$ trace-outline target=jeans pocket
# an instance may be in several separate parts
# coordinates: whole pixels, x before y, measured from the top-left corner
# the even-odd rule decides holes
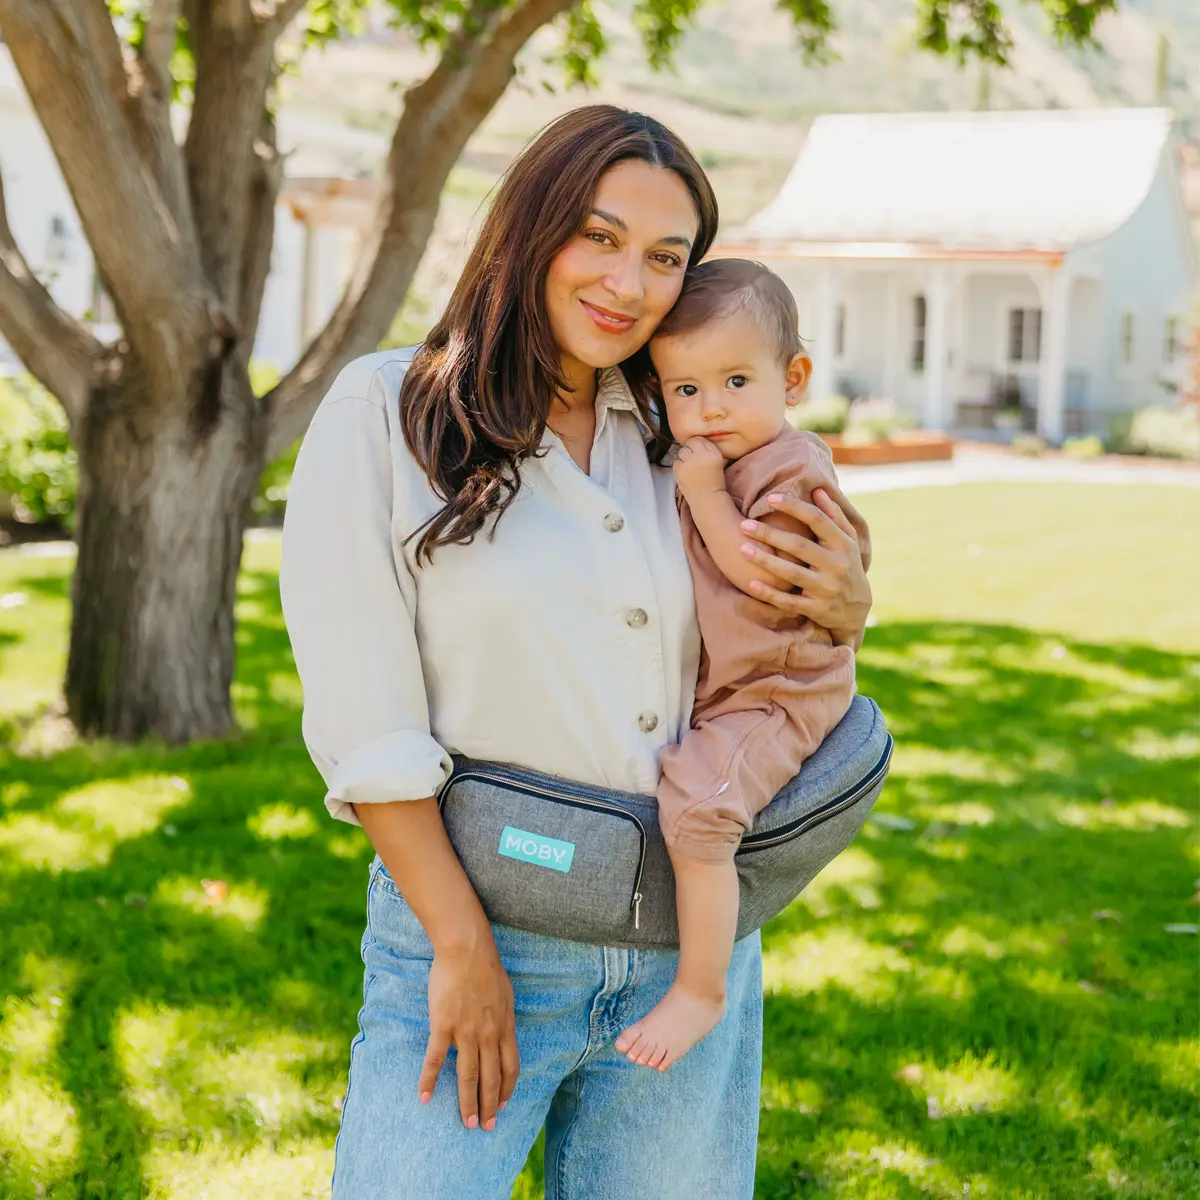
[[[373,866],[368,890],[367,913],[367,929],[364,938],[363,961],[369,972],[377,955],[432,962],[433,948],[420,923],[405,900],[381,860],[377,859]]]

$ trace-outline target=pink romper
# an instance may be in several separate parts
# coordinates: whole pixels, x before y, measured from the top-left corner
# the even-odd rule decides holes
[[[848,646],[834,646],[829,632],[802,617],[791,617],[743,592],[724,577],[706,549],[686,502],[679,500],[685,546],[692,570],[703,646],[691,726],[679,744],[663,749],[658,797],[662,831],[673,852],[710,862],[731,858],[756,815],[797,772],[847,712],[855,691],[854,653]],[[757,519],[772,511],[766,497],[777,492],[810,501],[812,489],[837,482],[830,453],[819,437],[787,428],[775,441],[730,464],[725,472],[728,491],[742,515]]]

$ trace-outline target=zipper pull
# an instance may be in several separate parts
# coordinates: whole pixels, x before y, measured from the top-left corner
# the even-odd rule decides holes
[[[640,929],[640,911],[642,896],[640,892],[634,894],[632,905],[634,912],[634,918],[635,930]]]

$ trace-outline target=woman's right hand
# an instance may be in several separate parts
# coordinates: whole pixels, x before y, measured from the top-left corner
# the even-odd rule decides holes
[[[512,1096],[520,1069],[516,1039],[513,989],[486,922],[471,942],[435,951],[428,984],[430,1034],[419,1083],[421,1103],[429,1103],[450,1047],[456,1046],[456,1067],[460,1114],[466,1127],[493,1130],[497,1113]]]
[[[461,1118],[468,1128],[494,1129],[497,1111],[512,1095],[519,1071],[513,988],[502,963],[486,915],[448,839],[435,798],[356,805],[354,810],[397,886],[428,936],[434,952],[428,983],[430,1033],[418,1085],[421,1103],[429,1103],[451,1046],[457,1049],[457,1079]]]

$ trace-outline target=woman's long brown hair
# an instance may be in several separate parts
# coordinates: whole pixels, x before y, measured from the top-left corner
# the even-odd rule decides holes
[[[553,257],[583,228],[598,181],[614,164],[634,158],[676,172],[688,188],[697,208],[699,227],[688,266],[706,254],[717,232],[718,210],[715,196],[702,168],[678,136],[649,116],[606,105],[579,108],[555,120],[514,160],[503,179],[450,301],[406,372],[400,395],[400,419],[405,441],[445,506],[418,531],[417,558],[431,558],[438,546],[470,542],[488,522],[498,520],[520,492],[520,462],[539,452],[554,397],[568,385],[561,372],[561,353],[552,335],[545,300],[546,278]],[[659,428],[646,387],[637,387],[638,404],[652,432]]]

